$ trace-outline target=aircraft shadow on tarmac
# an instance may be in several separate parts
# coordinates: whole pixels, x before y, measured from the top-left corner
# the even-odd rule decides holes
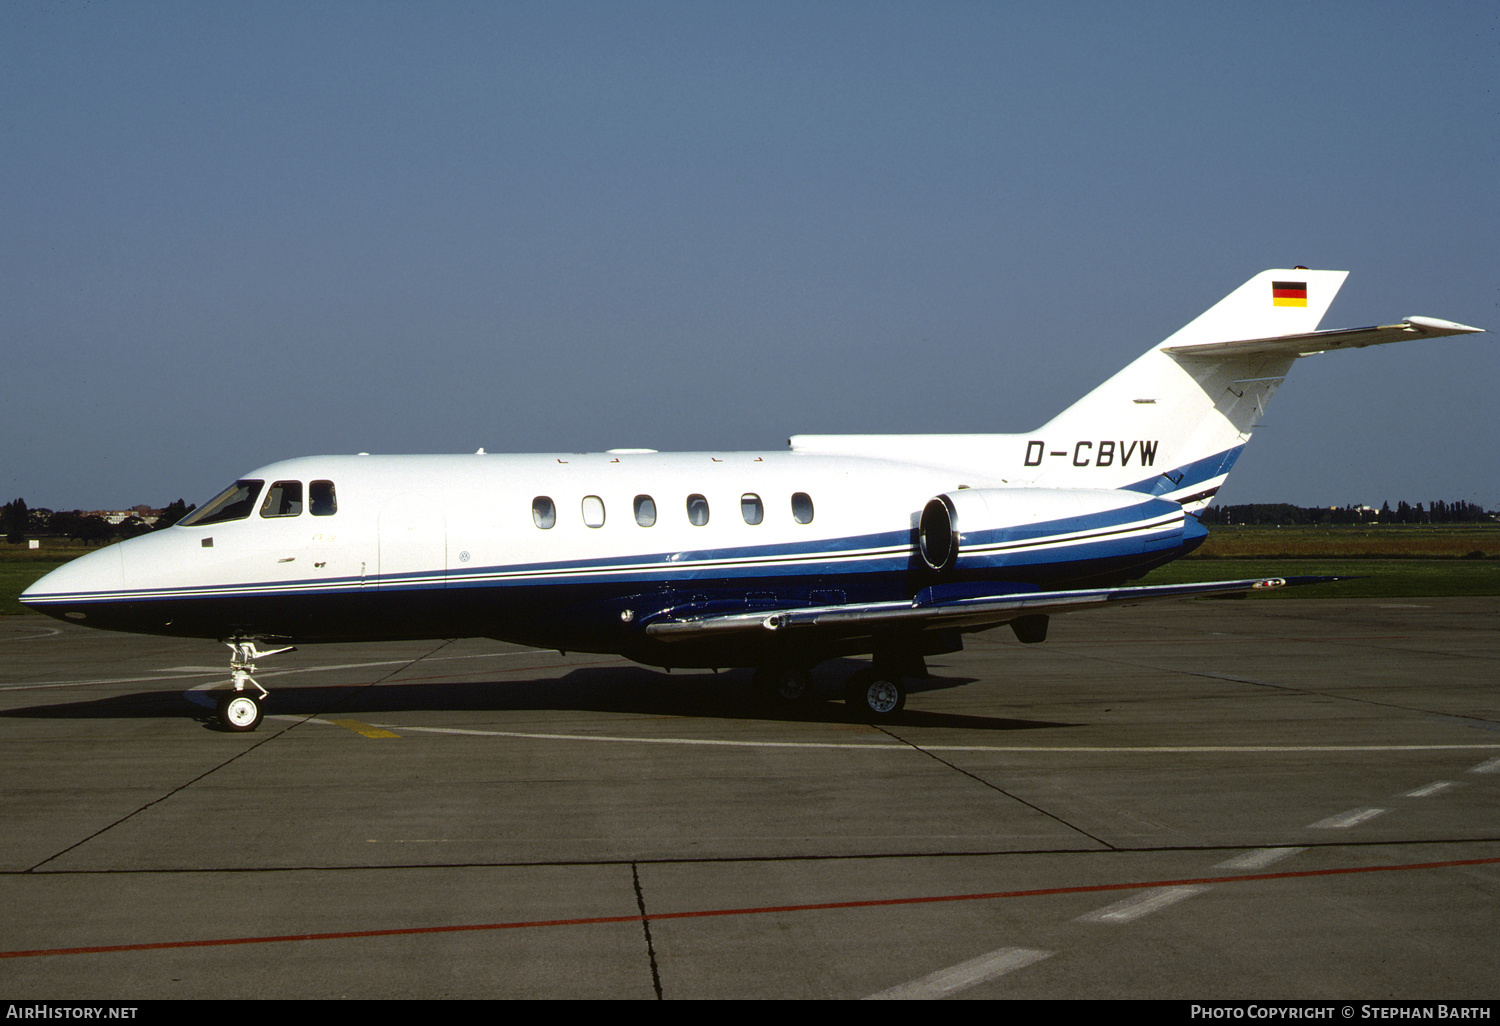
[[[448,683],[430,682],[327,686],[290,686],[267,681],[272,693],[264,705],[267,716],[378,717],[419,710],[488,711],[557,710],[734,720],[750,719],[818,723],[849,723],[852,719],[843,702],[836,700],[838,685],[858,663],[850,663],[838,673],[822,672],[815,676],[814,694],[800,703],[782,703],[752,694],[748,672],[668,674],[638,667],[579,668],[559,678]],[[212,708],[185,700],[183,690],[171,689],[2,710],[0,717],[59,719],[97,719],[194,718],[215,731],[221,729]],[[922,711],[908,706],[890,725],[992,730],[1021,730],[1076,726],[1070,723]],[[935,676],[908,682],[911,695],[973,683],[976,678]],[[199,693],[206,698],[223,693],[217,690]]]

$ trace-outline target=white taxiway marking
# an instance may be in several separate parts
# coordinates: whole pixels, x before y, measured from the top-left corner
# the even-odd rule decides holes
[[[1253,870],[1263,868],[1290,856],[1306,850],[1302,847],[1275,847],[1259,849],[1244,853],[1217,864],[1214,868],[1238,870]]]
[[[1353,810],[1332,816],[1309,825],[1307,829],[1338,829],[1349,828],[1367,821],[1380,815],[1388,810],[1378,808],[1367,808]]]
[[[647,744],[670,744],[726,747],[881,750],[906,752],[963,751],[969,752],[1107,754],[1156,754],[1217,752],[1251,754],[1318,751],[1334,753],[1357,751],[1449,749],[1453,747],[1490,749],[1497,745],[1375,746],[1261,747],[1205,747],[1199,746],[1151,747],[1012,746],[910,744],[899,742],[838,742],[754,741],[672,737],[651,737],[590,734],[585,735],[417,726],[387,723],[370,725],[393,731],[461,736]],[[290,714],[269,714],[264,718],[295,722],[333,724],[331,720]],[[204,699],[193,694],[221,687],[220,683],[209,683],[185,693],[185,697],[197,704],[206,704]]]
[[[31,640],[58,635],[62,633],[60,629],[43,628],[43,633],[35,634],[30,634],[18,637],[12,637],[0,638],[0,642]]]
[[[136,677],[115,677],[95,679],[47,682],[33,682],[0,686],[0,690],[6,691],[17,690],[32,690],[89,686],[107,684],[130,684],[182,679],[205,675],[197,673],[184,673],[180,674],[164,674]],[[216,671],[223,672],[227,677],[227,671]]]
[[[277,670],[259,671],[256,675],[267,679],[294,674],[338,670],[359,669],[445,660],[463,660],[487,658],[499,658],[524,654],[526,650],[508,652],[472,654],[467,655],[425,657],[411,659],[287,668]],[[184,697],[192,703],[209,708],[216,708],[216,700],[206,698],[203,693],[220,690],[228,690],[226,681],[221,679],[200,684],[184,692]],[[204,673],[191,673],[186,676],[217,675],[226,673],[224,669],[210,668]],[[196,667],[178,667],[177,670],[201,670]],[[327,720],[314,720],[313,722],[333,723]],[[278,717],[284,719],[302,719],[299,717]],[[166,677],[140,679],[171,679]]]
[[[219,684],[227,685],[230,672],[228,665],[217,667],[188,666],[169,668],[150,675],[127,677],[112,677],[63,681],[40,681],[2,685],[0,690],[22,690],[88,686],[104,684],[125,684],[172,680],[212,675],[222,678]],[[256,675],[267,679],[297,674],[443,661],[502,658],[528,654],[530,650],[448,656],[427,656],[407,659],[341,664],[320,665],[260,670]]]
[[[605,735],[583,735],[463,729],[459,728],[427,727],[387,724],[369,724],[374,727],[394,731],[430,733],[449,735],[571,741],[596,741],[736,747],[833,749],[837,748],[915,751],[910,745],[895,743],[749,741],[663,737],[658,738]],[[266,719],[327,724],[333,724],[332,720],[294,715],[267,715]]]
[[[1149,891],[1125,899],[1121,901],[1078,917],[1075,921],[1118,924],[1130,922],[1159,909],[1176,903],[1210,889],[1206,886],[1178,886]]]
[[[1452,782],[1444,781],[1438,781],[1412,791],[1405,794],[1404,797],[1417,798],[1427,797],[1452,787],[1455,786]]]
[[[1378,750],[1408,750],[1414,746],[1394,746],[1372,749],[1368,746],[1332,746],[1287,748],[1265,747],[1230,748],[1189,746],[1148,748],[1126,747],[938,745],[895,742],[836,742],[756,741],[672,737],[651,737],[592,734],[584,735],[416,726],[386,723],[370,725],[387,730],[465,736],[571,741],[601,741],[621,743],[691,745],[729,747],[876,750],[911,752],[955,751],[1021,753],[1093,753],[1097,754],[1234,752],[1254,754],[1287,751],[1315,751],[1338,752]],[[264,717],[294,722],[333,723],[326,719],[285,714]],[[220,684],[206,684],[184,694],[193,702],[203,704],[202,699],[193,697],[194,691],[220,687]],[[1471,747],[1492,748],[1496,745],[1479,745]],[[1443,748],[1455,746],[1416,746]]]
[[[1489,773],[1500,772],[1500,757],[1489,760],[1475,767],[1471,768],[1468,772],[1473,773]]]
[[[865,1000],[933,1000],[966,989],[1050,957],[1054,952],[1033,949],[1015,948],[1004,948],[933,973],[919,979],[868,996]]]

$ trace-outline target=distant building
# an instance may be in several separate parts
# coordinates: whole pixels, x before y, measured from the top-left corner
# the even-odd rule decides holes
[[[138,518],[148,526],[154,525],[162,513],[163,509],[157,509],[141,504],[126,510],[106,510],[92,511],[82,514],[89,517],[96,517],[104,520],[113,526],[117,526],[132,518]]]

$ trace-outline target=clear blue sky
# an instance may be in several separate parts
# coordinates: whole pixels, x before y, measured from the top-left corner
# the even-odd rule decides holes
[[[244,471],[279,458],[320,453],[782,448],[792,432],[1028,431],[1260,270],[1301,264],[1353,272],[1323,327],[1365,326],[1419,313],[1500,330],[1500,5],[1485,3],[567,3],[14,2],[0,6],[0,497],[63,510],[203,500]],[[1219,499],[1327,504],[1464,499],[1500,508],[1500,350],[1493,333],[1300,360]]]

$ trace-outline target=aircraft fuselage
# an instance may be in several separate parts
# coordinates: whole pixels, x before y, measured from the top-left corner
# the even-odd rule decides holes
[[[753,659],[769,639],[750,639],[746,646],[659,644],[643,628],[659,619],[906,599],[933,585],[1002,584],[1018,591],[1119,583],[1184,553],[1204,535],[1176,503],[1137,493],[1009,488],[1002,482],[888,461],[782,452],[310,457],[268,465],[241,478],[254,493],[238,518],[179,526],[91,553],[54,573],[45,596],[27,596],[32,607],[91,626],[135,632],[209,638],[262,637],[292,642],[482,636],[543,648],[617,652],[654,665],[732,665]],[[941,574],[925,563],[918,549],[919,516],[933,495],[973,489],[998,497],[1012,512],[962,532],[958,560]],[[273,506],[273,493],[309,492],[314,481],[330,486],[335,508]],[[812,659],[860,648],[847,637]]]

